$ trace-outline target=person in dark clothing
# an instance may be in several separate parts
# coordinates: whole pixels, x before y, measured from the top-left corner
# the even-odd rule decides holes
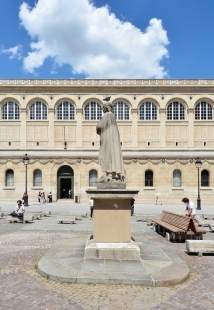
[[[131,216],[133,216],[134,212],[134,206],[135,200],[133,197],[131,200]]]
[[[50,203],[52,203],[52,193],[50,192],[48,196],[49,202]]]

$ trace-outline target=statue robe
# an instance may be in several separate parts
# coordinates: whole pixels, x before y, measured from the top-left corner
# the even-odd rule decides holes
[[[106,112],[103,117],[97,125],[97,133],[100,135],[101,143],[99,155],[99,163],[103,172],[121,174],[121,177],[124,177],[124,173],[123,162],[121,147],[119,132],[115,118],[113,112]]]

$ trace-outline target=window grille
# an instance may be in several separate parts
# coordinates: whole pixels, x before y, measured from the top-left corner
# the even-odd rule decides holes
[[[153,186],[153,171],[151,170],[146,170],[145,173],[145,186],[150,186],[148,187]]]
[[[127,104],[124,102],[117,102],[113,107],[112,111],[115,116],[116,120],[129,120],[129,108],[128,104]]]
[[[57,119],[60,120],[74,120],[75,118],[75,109],[73,105],[69,102],[62,102],[57,108]]]
[[[212,120],[212,106],[207,102],[201,102],[197,104],[195,108],[195,120]]]
[[[42,171],[38,169],[34,171],[34,186],[37,187],[42,186]]]
[[[97,185],[97,171],[95,170],[91,170],[89,173],[89,187],[96,187]]]
[[[178,170],[174,170],[173,173],[173,187],[181,187],[181,172]]]
[[[30,120],[46,120],[47,118],[47,106],[42,102],[38,102],[40,101],[33,103],[30,107]]]
[[[157,120],[157,108],[155,104],[151,102],[147,102],[143,103],[140,107],[140,120]]]
[[[100,120],[102,117],[102,108],[100,104],[96,102],[92,102],[88,103],[85,107],[84,112],[85,110],[85,120]]]
[[[3,105],[2,110],[2,119],[7,120],[13,120],[20,119],[20,112],[19,105],[17,103],[10,101],[8,102],[7,102]]]
[[[14,174],[13,169],[12,171],[11,169],[7,171],[6,174],[6,185],[7,187],[11,187],[14,186]]]
[[[184,105],[179,102],[174,102],[170,103],[167,109],[167,119],[170,120],[184,120],[185,118],[185,109]]]
[[[201,186],[204,187],[208,187],[209,185],[209,171],[205,170],[202,170],[201,175]]]

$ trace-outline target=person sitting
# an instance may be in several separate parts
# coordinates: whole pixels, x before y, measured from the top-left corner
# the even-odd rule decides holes
[[[10,215],[14,217],[23,217],[25,210],[24,205],[23,207],[22,202],[23,201],[19,200],[18,199],[17,204],[15,211],[13,211]]]

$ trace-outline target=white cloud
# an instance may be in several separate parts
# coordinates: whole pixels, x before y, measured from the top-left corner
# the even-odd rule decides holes
[[[28,32],[32,39],[31,50],[24,59],[24,67],[26,71],[33,73],[37,69],[42,66],[45,60],[50,57],[54,60],[54,64],[60,66],[67,63],[71,66],[73,73],[83,73],[89,78],[162,78],[167,75],[160,63],[163,58],[168,56],[168,51],[165,46],[169,43],[166,31],[163,29],[161,20],[155,18],[151,19],[148,28],[143,32],[130,23],[121,21],[113,14],[109,10],[107,6],[98,8],[89,0],[39,0],[34,8],[30,8],[25,2],[21,5],[19,14],[22,25]]]
[[[0,54],[9,54],[9,58],[12,59],[16,58],[21,59],[22,57],[22,47],[21,45],[17,45],[17,46],[7,49],[6,49],[3,47],[0,48]]]

